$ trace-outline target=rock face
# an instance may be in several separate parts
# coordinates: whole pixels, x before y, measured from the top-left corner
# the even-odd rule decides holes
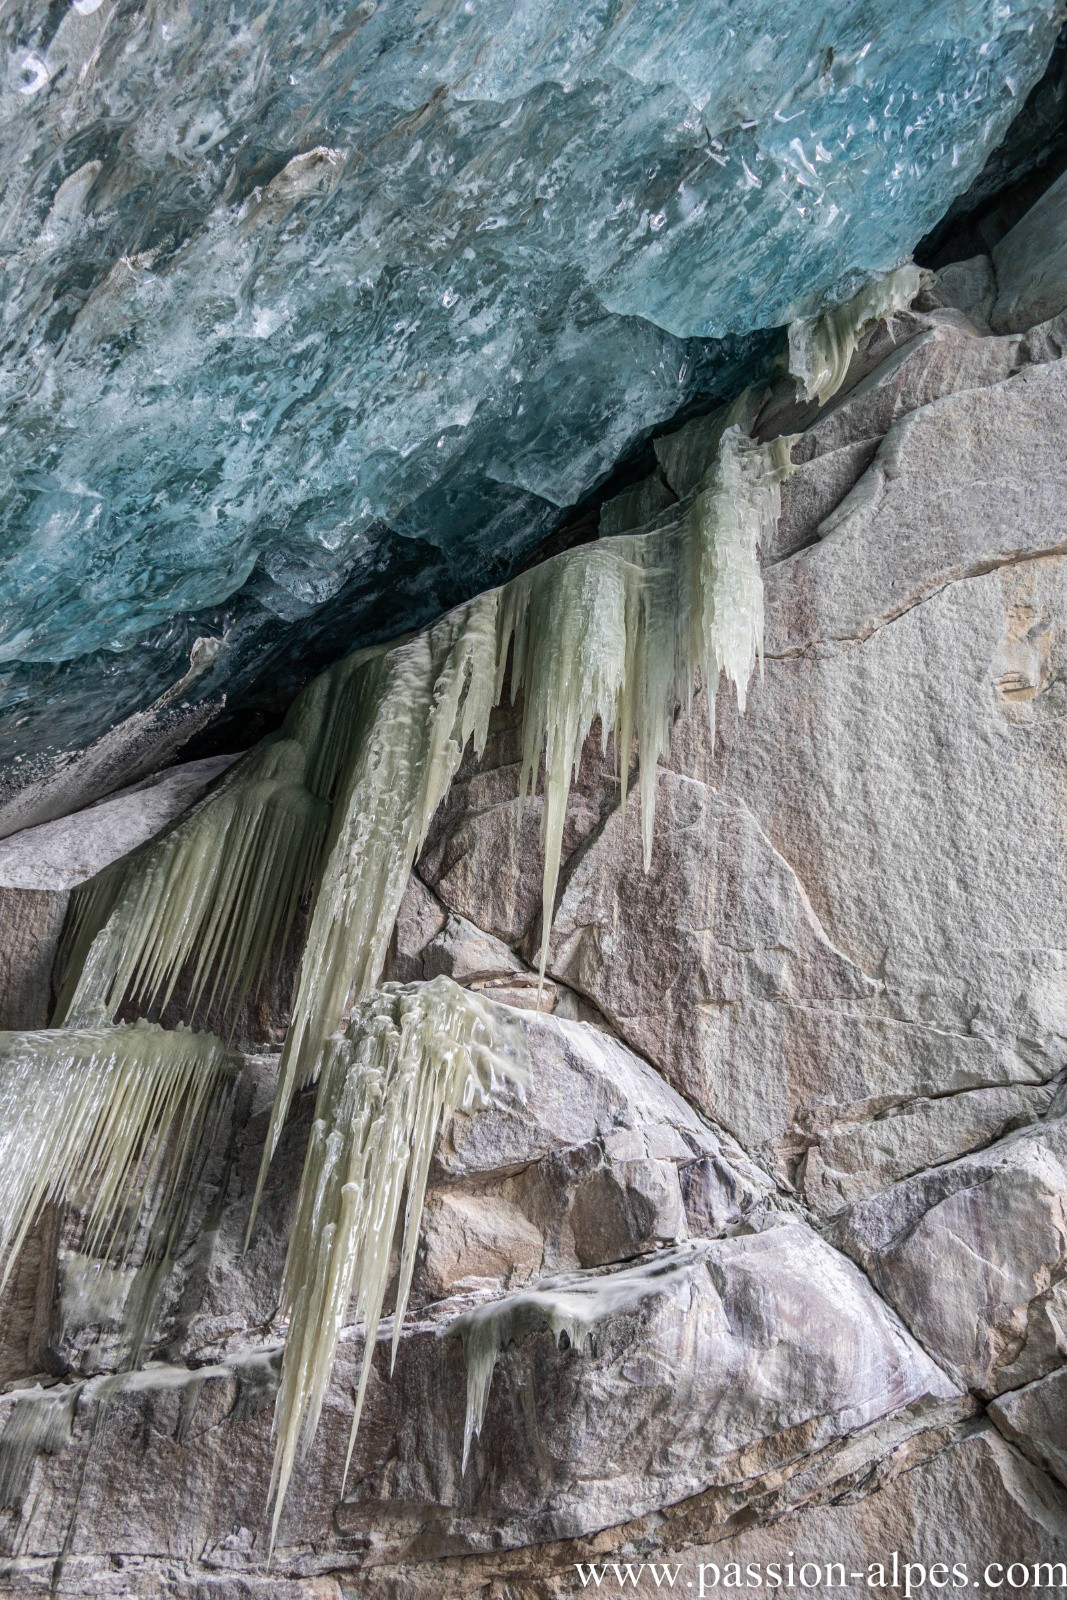
[[[652,869],[643,871],[636,800],[622,814],[614,765],[590,741],[572,795],[544,989],[531,968],[541,939],[538,802],[519,806],[516,718],[500,712],[483,762],[463,769],[412,877],[390,955],[390,976],[408,981],[444,974],[518,1011],[531,1056],[529,1083],[452,1122],[435,1153],[410,1306],[393,1375],[382,1331],[347,1487],[340,1486],[362,1335],[346,1329],[319,1431],[295,1476],[269,1572],[265,1518],[273,1405],[284,1338],[277,1295],[313,1103],[299,1099],[274,1162],[250,1248],[242,1248],[278,1056],[267,1047],[247,1055],[232,1123],[210,1161],[160,1297],[143,1371],[119,1373],[105,1267],[70,1254],[62,1216],[48,1216],[6,1290],[0,1364],[0,1537],[8,1591],[127,1599],[564,1600],[605,1563],[631,1564],[637,1593],[657,1593],[662,1564],[711,1593],[711,1572],[812,1561],[862,1574],[891,1559],[960,1568],[980,1588],[988,1564],[1027,1563],[1027,1592],[1043,1592],[1037,1564],[1067,1562],[1067,870],[1061,817],[1067,734],[1067,328],[1045,267],[1008,236],[1000,250],[944,271],[919,308],[874,333],[830,406],[802,408],[783,384],[763,407],[760,432],[802,431],[773,548],[764,552],[767,656],[744,717],[721,695],[713,744],[703,697],[678,722],[670,761],[660,769]],[[172,817],[160,787],[100,807],[2,846],[10,1006],[23,1017],[41,1014],[67,884]],[[490,1349],[488,1403],[464,1465],[469,1373]],[[657,511],[671,492],[659,477],[609,507],[608,525]],[[677,441],[658,455],[679,478]]]

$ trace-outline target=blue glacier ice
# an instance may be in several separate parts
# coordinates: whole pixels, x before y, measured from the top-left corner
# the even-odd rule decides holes
[[[901,260],[978,173],[1045,67],[1063,6],[1030,0],[410,0],[173,4],[157,0],[44,0],[9,6],[0,17],[0,174],[3,288],[0,381],[0,720],[9,752],[84,744],[182,678],[196,637],[223,641],[187,694],[272,707],[319,657],[407,627],[506,574],[655,426],[729,388],[775,349],[773,329],[841,298]]]

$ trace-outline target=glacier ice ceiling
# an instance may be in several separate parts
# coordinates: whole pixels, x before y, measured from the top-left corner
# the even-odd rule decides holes
[[[3,309],[0,405],[0,723],[12,753],[86,744],[184,679],[195,640],[202,639],[184,697],[241,708],[282,705],[309,670],[372,638],[395,634],[510,573],[651,429],[729,390],[780,346],[775,331],[899,263],[976,175],[1044,70],[1062,9],[1039,0],[842,0],[819,7],[724,0],[367,0],[363,3],[167,6],[146,0],[59,0],[8,7],[0,19]]]

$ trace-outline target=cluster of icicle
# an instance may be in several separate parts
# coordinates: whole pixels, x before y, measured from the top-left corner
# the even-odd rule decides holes
[[[531,793],[544,760],[544,970],[569,788],[588,733],[598,719],[605,744],[612,735],[624,790],[630,749],[637,745],[646,862],[651,851],[657,760],[667,751],[676,706],[690,703],[697,671],[712,686],[724,670],[742,700],[762,643],[762,598],[757,547],[780,513],[780,483],[789,469],[789,440],[756,446],[734,425],[723,434],[716,463],[685,514],[666,527],[619,537],[566,553],[467,604],[408,641],[352,656],[323,675],[296,701],[279,733],[251,755],[168,836],[101,876],[78,899],[64,1020],[101,1023],[126,999],[145,1008],[166,1004],[181,979],[190,1004],[245,995],[286,939],[305,893],[316,889],[259,1185],[295,1092],[331,1064],[320,1097],[285,1290],[290,1332],[278,1413],[276,1516],[302,1429],[313,1431],[341,1320],[353,1285],[372,1340],[392,1232],[388,1207],[343,1223],[327,1211],[331,1196],[351,1208],[365,1183],[378,1183],[397,1206],[404,1172],[386,1165],[335,1186],[334,1161],[370,1159],[349,1119],[367,1118],[375,1139],[411,1140],[413,1107],[439,1105],[423,1134],[429,1140],[453,1102],[450,1072],[472,1082],[467,1012],[457,999],[402,1003],[406,1045],[390,1068],[379,1058],[397,1024],[395,998],[358,1013],[354,1039],[340,1039],[344,1018],[374,994],[410,869],[467,748],[481,754],[510,660],[510,695],[523,694],[522,791]],[[408,1274],[424,1179],[424,1154],[412,1158],[406,1226]],[[444,1048],[450,1025],[459,1035],[455,1054]]]
[[[6,1283],[31,1225],[46,1203],[66,1201],[78,1206],[83,1218],[82,1250],[125,1259],[136,1242],[138,1223],[147,1207],[163,1219],[163,1235],[155,1243],[157,1253],[168,1254],[174,1222],[182,1213],[181,1199],[196,1177],[190,1163],[226,1110],[235,1080],[225,1049],[211,1036],[142,1023],[118,1027],[0,1034],[0,1289]]]
[[[394,1363],[411,1284],[420,1217],[435,1139],[455,1110],[484,1105],[506,1078],[521,1083],[526,1074],[522,1031],[499,1008],[441,976],[425,984],[387,985],[356,1008],[345,1035],[329,1039],[322,1064],[313,1123],[286,1263],[280,1310],[291,1319],[275,1420],[278,1442],[270,1491],[275,1502],[272,1543],[301,1434],[305,1452],[316,1430],[340,1334],[352,1303],[365,1335],[344,1474],[347,1478],[390,1270],[391,1250],[406,1195],[392,1335]]]
[[[910,307],[918,296],[927,275],[917,266],[909,262],[871,283],[851,300],[814,318],[797,320],[789,327],[789,371],[797,380],[804,398],[824,404],[841,388],[853,356],[863,338],[879,323]]]
[[[568,551],[453,611],[415,637],[348,657],[320,677],[295,701],[280,730],[242,761],[170,832],[99,876],[76,896],[59,1018],[69,1027],[103,1026],[126,1004],[147,1011],[179,998],[190,1022],[201,1005],[236,1005],[269,972],[309,895],[311,911],[255,1201],[295,1093],[330,1067],[322,1087],[285,1288],[290,1327],[278,1413],[275,1517],[290,1473],[300,1430],[313,1430],[349,1293],[353,1286],[372,1341],[404,1161],[409,1161],[404,1270],[409,1274],[431,1133],[481,1070],[469,1001],[374,998],[410,869],[466,752],[483,752],[491,713],[506,689],[522,701],[522,794],[531,794],[543,769],[544,898],[541,973],[545,970],[568,794],[586,738],[598,720],[605,749],[612,740],[625,802],[631,751],[638,755],[645,861],[652,850],[657,761],[667,752],[677,705],[690,706],[699,674],[712,717],[720,673],[734,685],[740,704],[762,648],[763,611],[757,547],[777,520],[791,439],[757,445],[737,425],[744,405],[719,419],[712,465],[672,521]],[[339,1182],[340,1163],[354,1163],[357,1175]],[[382,1151],[402,1151],[410,1152],[391,1167]],[[452,1054],[443,1041],[456,1029]]]

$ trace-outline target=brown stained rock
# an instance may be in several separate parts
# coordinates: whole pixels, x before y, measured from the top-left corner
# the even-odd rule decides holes
[[[0,887],[0,1028],[7,1030],[39,1029],[47,1026],[52,1006],[52,977],[69,899],[67,892],[43,889]]]

